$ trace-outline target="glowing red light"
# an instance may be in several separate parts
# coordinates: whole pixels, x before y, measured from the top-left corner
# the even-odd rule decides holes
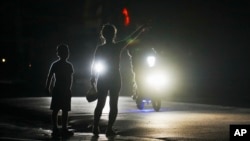
[[[130,18],[128,12],[129,11],[125,8],[123,8],[122,13],[124,16],[124,25],[127,26],[128,26],[130,22]]]
[[[125,16],[128,16],[128,11],[125,7],[122,12]]]

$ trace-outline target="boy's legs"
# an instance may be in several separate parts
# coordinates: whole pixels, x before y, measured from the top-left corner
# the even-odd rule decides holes
[[[68,111],[66,110],[62,110],[62,129],[67,129],[68,121]]]
[[[57,110],[53,110],[52,113],[52,119],[53,129],[58,129],[58,115],[59,109],[55,109]]]
[[[58,125],[58,115],[59,109],[55,109],[57,110],[53,110],[52,113],[52,118],[53,130],[52,135],[55,136],[59,134]]]
[[[73,131],[69,131],[67,125],[68,127],[68,110],[62,110],[62,136],[71,136],[75,133]]]

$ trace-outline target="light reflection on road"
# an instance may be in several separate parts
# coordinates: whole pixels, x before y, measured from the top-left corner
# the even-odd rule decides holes
[[[221,106],[200,104],[176,102],[164,101],[162,103],[162,107],[158,113],[154,111],[151,104],[145,106],[144,110],[138,110],[134,101],[129,97],[120,97],[119,102],[119,110],[115,127],[122,131],[122,136],[137,136],[153,138],[162,138],[166,139],[177,138],[189,138],[193,139],[195,138],[199,139],[206,138],[211,140],[216,139],[221,141],[228,140],[229,128],[230,124],[250,124],[250,109],[246,108],[227,107]],[[37,98],[23,98],[1,99],[0,103],[3,105],[10,105],[11,109],[17,110],[12,114],[21,113],[17,116],[5,115],[1,117],[5,124],[9,122],[10,126],[13,122],[11,119],[17,119],[14,125],[24,124],[25,123],[33,128],[37,125],[40,127],[47,128],[50,124],[49,120],[50,120],[51,111],[49,109],[51,97],[41,97]],[[70,123],[73,128],[79,129],[83,132],[92,121],[94,109],[96,105],[96,102],[88,103],[85,97],[72,97],[72,111],[70,111]],[[107,98],[106,105],[103,111],[102,122],[103,128],[106,128],[109,109],[109,98]],[[29,120],[25,118],[24,112],[31,113],[35,116],[33,120]],[[2,126],[3,129],[11,127],[9,126]],[[24,116],[24,118],[20,117]],[[16,128],[16,126],[12,128]]]

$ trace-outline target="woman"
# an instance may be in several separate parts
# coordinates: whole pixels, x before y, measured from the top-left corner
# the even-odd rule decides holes
[[[99,123],[103,108],[104,108],[108,92],[109,90],[110,102],[110,108],[108,126],[106,130],[106,136],[113,136],[117,134],[112,128],[117,116],[118,110],[118,101],[119,93],[121,86],[121,80],[119,68],[120,64],[120,58],[122,50],[124,49],[141,34],[145,29],[141,26],[126,39],[118,42],[115,41],[117,30],[115,26],[111,24],[105,24],[102,28],[100,34],[104,42],[96,48],[94,55],[94,60],[92,66],[92,71],[91,84],[95,83],[97,78],[98,78],[97,86],[98,96],[97,104],[94,113],[94,123],[92,132],[97,137],[99,133]],[[96,65],[100,65],[102,64],[104,68],[102,72],[94,69]]]

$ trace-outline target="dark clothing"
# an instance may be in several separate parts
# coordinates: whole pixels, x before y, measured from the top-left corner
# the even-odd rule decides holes
[[[105,76],[100,76],[98,80],[97,87],[97,89],[99,93],[99,98],[105,98],[107,96],[108,92],[109,89],[110,91],[110,97],[112,97],[114,95],[119,95],[119,91],[121,87],[121,80],[119,71],[116,71],[109,75]]]
[[[58,60],[56,61],[52,64],[50,72],[55,74],[56,81],[55,83],[55,87],[57,87],[61,89],[68,90],[66,89],[71,89],[71,79],[73,71],[73,65],[69,62],[61,60]]]
[[[121,80],[119,68],[120,68],[120,58],[122,50],[125,45],[123,41],[118,43],[113,43],[107,44],[100,46],[96,49],[94,60],[96,64],[98,61],[102,61],[106,67],[105,73],[103,73],[99,74],[97,83],[98,99],[94,114],[94,131],[96,134],[97,129],[102,113],[102,111],[104,107],[106,102],[106,98],[109,92],[110,99],[109,103],[110,107],[109,119],[108,128],[112,127],[115,121],[118,111],[118,101],[119,93],[121,86]]]
[[[120,60],[122,48],[124,46],[123,43],[124,42],[120,42],[116,43],[106,44],[98,47],[95,53],[95,62],[102,61],[106,67],[105,73],[103,73],[99,74],[97,85],[98,94],[103,98],[107,96],[107,94],[108,90],[113,91],[117,94],[114,94],[118,96],[121,85],[121,80],[119,68],[120,68]]]
[[[95,53],[95,62],[102,61],[107,68],[107,72],[112,74],[111,72],[115,71],[119,71],[120,65],[120,61],[121,51],[123,46],[123,42],[118,42],[120,43],[112,43],[103,45],[98,47]]]
[[[147,57],[152,56],[157,56],[157,54],[153,48],[137,46],[132,47],[128,48],[128,52],[130,56],[132,69],[134,73],[134,90],[138,96],[139,95],[142,94],[142,88],[147,87],[145,86],[145,82],[143,81],[145,78],[145,72],[147,72],[149,68],[149,63],[148,65]]]
[[[55,75],[55,85],[52,92],[52,97],[50,109],[55,110],[61,109],[63,110],[70,111],[71,109],[71,96],[72,96],[71,92],[71,88],[73,69],[73,65],[70,63],[66,61],[60,60],[58,60],[53,63],[52,63],[51,67],[50,72]]]
[[[54,88],[52,92],[52,96],[50,109],[52,110],[56,110],[61,109],[65,111],[70,111],[71,109],[71,91],[70,89],[66,90],[63,90],[59,88],[58,90],[58,88]]]

